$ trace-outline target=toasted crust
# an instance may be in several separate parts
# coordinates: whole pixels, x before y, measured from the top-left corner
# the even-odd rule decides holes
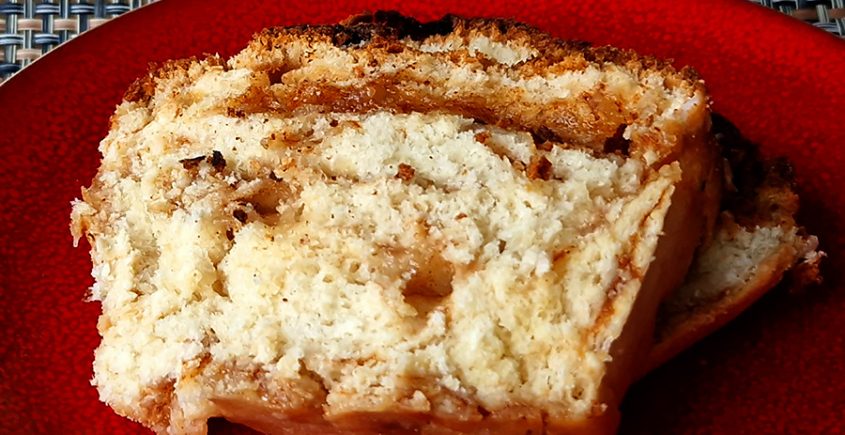
[[[650,340],[657,303],[680,282],[696,247],[710,232],[720,189],[704,87],[691,70],[674,71],[668,64],[625,51],[556,40],[532,28],[509,21],[450,17],[424,24],[391,12],[353,17],[340,25],[265,29],[236,57],[168,62],[133,84],[113,119],[112,131],[101,145],[104,157],[98,176],[74,208],[73,234],[90,238],[98,283],[93,294],[104,305],[94,379],[103,399],[117,411],[160,432],[202,432],[207,418],[221,415],[267,432],[489,432],[610,433],[618,423],[617,403],[643,362],[642,344]],[[341,339],[327,335],[347,319],[357,327]],[[336,282],[352,276],[353,298]],[[360,251],[373,253],[355,264],[346,266]],[[376,218],[348,218],[360,211]],[[414,147],[433,147],[427,156]]]
[[[742,137],[736,128],[723,118],[716,116],[714,130],[725,152],[728,181],[722,203],[722,210],[712,243],[702,246],[684,284],[663,303],[658,315],[658,325],[655,333],[656,341],[643,374],[660,365],[733,319],[781,281],[787,272],[794,268],[794,285],[804,286],[821,281],[818,266],[825,253],[817,251],[818,241],[796,223],[795,216],[798,210],[798,196],[794,191],[792,171],[787,162],[781,159],[765,160],[760,156],[757,146]],[[750,260],[736,258],[737,246]],[[735,275],[732,280],[719,279],[726,275]]]
[[[232,109],[242,113],[269,111],[294,112],[299,109],[360,112],[380,108],[403,112],[439,110],[462,114],[487,123],[530,131],[539,141],[568,142],[601,153],[617,148],[620,134],[624,127],[654,120],[625,116],[620,100],[606,99],[599,93],[556,103],[554,110],[539,110],[533,102],[524,100],[518,93],[494,93],[483,95],[457,95],[446,98],[418,87],[421,83],[436,89],[439,85],[414,66],[415,59],[421,55],[432,55],[448,67],[465,65],[509,77],[540,78],[596,67],[603,71],[609,67],[619,67],[636,80],[660,79],[667,88],[691,95],[705,95],[703,83],[692,68],[674,69],[668,62],[609,46],[594,47],[585,42],[560,40],[529,26],[510,20],[478,18],[469,19],[448,15],[437,21],[422,23],[394,12],[381,12],[351,17],[339,25],[268,28],[257,34],[246,49],[227,64],[214,55],[201,60],[205,67],[246,67],[266,74],[269,85],[283,81],[293,64],[302,63],[310,54],[296,50],[289,52],[284,49],[292,45],[317,46],[323,45],[352,51],[366,59],[370,70],[356,57],[356,71],[361,77],[388,64],[405,67],[394,74],[386,74],[364,86],[354,88],[332,85],[333,74],[302,84],[291,91],[270,95],[265,87],[254,89],[243,98],[232,101]],[[125,96],[126,101],[146,104],[155,95],[158,84],[190,81],[199,71],[196,58],[153,64],[151,71],[131,85]],[[418,46],[410,46],[403,41],[433,44],[452,38],[467,38],[484,35],[494,42],[513,47],[528,47],[532,54],[513,63],[501,63],[483,53],[457,49],[442,53],[426,51]],[[626,151],[634,155],[651,151],[650,161],[658,165],[677,159],[680,147],[661,149],[662,139],[645,135],[637,140],[633,140],[626,134]],[[664,135],[681,135],[688,130],[687,120],[671,120],[661,129]],[[694,120],[692,128],[703,120]],[[315,73],[327,71],[315,69]]]

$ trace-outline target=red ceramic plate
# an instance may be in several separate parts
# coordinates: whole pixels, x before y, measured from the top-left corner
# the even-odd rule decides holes
[[[252,33],[266,26],[333,22],[365,9],[392,8],[425,20],[447,13],[509,17],[531,23],[556,35],[631,48],[695,67],[708,83],[716,109],[736,123],[746,135],[763,144],[764,153],[786,155],[795,163],[804,207],[803,222],[820,237],[828,254],[827,284],[801,295],[775,290],[735,322],[634,386],[623,407],[623,433],[826,433],[840,431],[845,423],[845,287],[840,275],[845,266],[845,42],[743,0],[679,1],[635,0],[514,2],[427,1],[253,2],[171,0],[155,4],[104,25],[55,50],[0,87],[0,340],[0,433],[145,433],[143,428],[120,417],[98,401],[95,389],[89,385],[99,305],[84,302],[90,269],[87,249],[73,249],[68,229],[70,202],[92,178],[98,163],[97,142],[108,130],[108,118],[130,82],[145,71],[147,62],[217,52],[228,56],[244,45]],[[217,421],[211,431],[228,432],[241,430]]]

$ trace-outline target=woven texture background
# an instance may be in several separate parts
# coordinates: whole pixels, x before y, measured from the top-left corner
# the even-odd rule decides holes
[[[788,14],[841,37],[845,37],[845,0],[752,0],[753,2],[779,11]]]
[[[0,0],[0,82],[58,45],[97,25],[155,0],[105,0],[88,1],[82,0],[68,1]],[[845,0],[750,0],[755,3],[786,13],[839,36],[845,37]]]
[[[9,76],[58,45],[93,27],[122,14],[151,2],[153,0],[68,1],[0,0],[0,80]]]

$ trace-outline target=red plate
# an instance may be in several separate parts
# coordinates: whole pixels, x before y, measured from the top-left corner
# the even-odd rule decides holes
[[[636,0],[515,2],[428,1],[252,2],[176,0],[157,3],[96,29],[63,46],[0,86],[0,182],[3,208],[0,219],[0,433],[143,433],[145,429],[120,417],[98,402],[96,390],[89,384],[99,305],[82,300],[91,281],[88,254],[84,248],[72,249],[68,225],[71,200],[79,195],[79,186],[89,183],[98,164],[97,142],[108,130],[108,118],[130,82],[146,70],[147,62],[214,52],[228,55],[244,45],[252,33],[266,26],[333,22],[365,9],[390,8],[427,20],[448,13],[509,17],[531,23],[556,35],[627,47],[694,66],[708,83],[716,109],[735,122],[749,137],[762,143],[766,154],[787,154],[796,165],[804,208],[803,221],[820,239],[829,256],[826,285],[797,296],[778,289],[730,325],[636,385],[624,404],[622,430],[631,433],[832,433],[845,426],[845,287],[839,273],[845,265],[845,42],[743,0],[678,1]],[[233,427],[215,422],[212,430],[229,433]]]

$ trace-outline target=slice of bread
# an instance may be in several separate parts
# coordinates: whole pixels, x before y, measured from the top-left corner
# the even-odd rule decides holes
[[[634,53],[556,40],[534,29],[508,21],[449,17],[425,25],[393,13],[355,16],[341,25],[267,29],[234,57],[169,62],[135,82],[112,118],[111,130],[100,146],[103,157],[99,173],[72,210],[72,232],[90,241],[95,281],[91,298],[103,302],[93,380],[103,400],[118,412],[162,433],[204,432],[207,418],[220,415],[270,433],[399,432],[613,432],[618,419],[617,405],[630,382],[646,363],[659,302],[682,281],[697,246],[712,233],[721,181],[704,86],[693,73]]]
[[[684,284],[663,302],[659,311],[655,336],[656,342],[646,371],[656,367],[731,320],[778,283],[787,271],[793,269],[793,286],[801,287],[820,280],[819,263],[825,253],[817,251],[818,240],[796,224],[795,218],[799,203],[797,194],[793,190],[793,174],[785,160],[766,160],[761,157],[756,146],[741,136],[738,130],[721,117],[715,115],[713,130],[722,147],[727,164],[725,191],[722,201],[722,210],[712,242],[700,248]]]

